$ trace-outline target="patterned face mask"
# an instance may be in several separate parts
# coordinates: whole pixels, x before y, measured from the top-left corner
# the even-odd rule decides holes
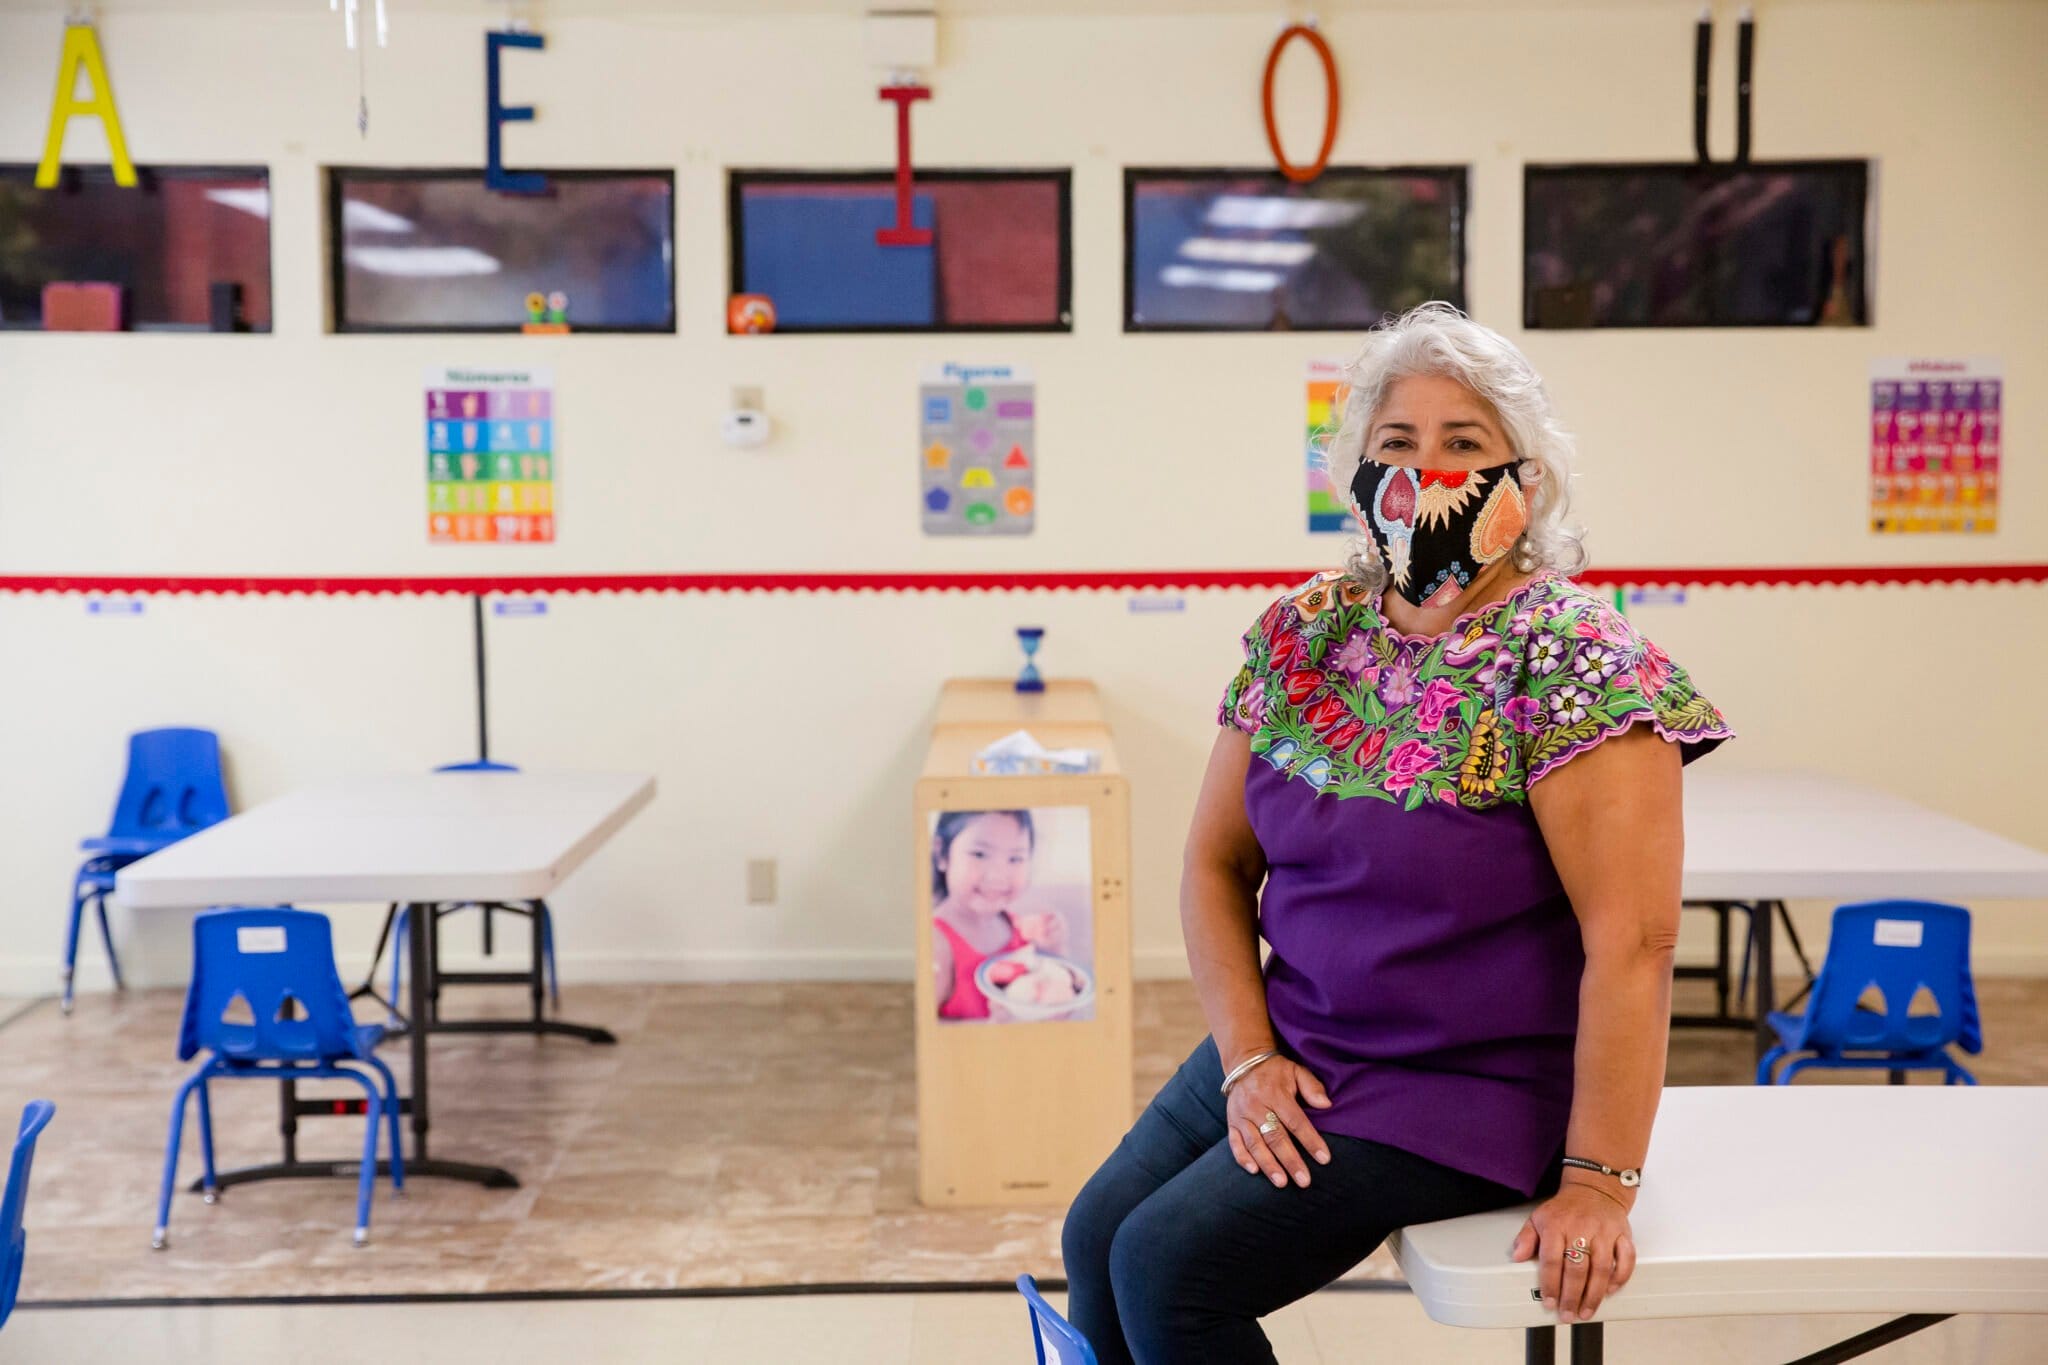
[[[1400,596],[1420,607],[1439,607],[1456,600],[1483,567],[1507,555],[1528,525],[1528,511],[1519,476],[1524,460],[1478,471],[1411,469],[1362,459],[1350,487],[1361,524],[1368,533],[1389,576],[1389,583]]]

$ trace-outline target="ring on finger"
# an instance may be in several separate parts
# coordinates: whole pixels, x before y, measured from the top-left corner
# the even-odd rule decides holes
[[[1575,1246],[1565,1248],[1562,1254],[1566,1260],[1576,1263],[1586,1259],[1588,1253],[1582,1246]]]
[[[1269,1135],[1279,1129],[1281,1125],[1278,1115],[1269,1109],[1265,1114],[1257,1130],[1263,1136]]]

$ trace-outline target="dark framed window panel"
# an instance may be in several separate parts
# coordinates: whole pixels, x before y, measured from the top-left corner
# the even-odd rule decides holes
[[[136,166],[137,185],[117,186],[109,166],[65,166],[55,187],[38,189],[33,164],[0,164],[0,330],[44,330],[43,293],[47,285],[110,285],[118,287],[122,331],[270,331],[272,304],[269,171],[263,166]],[[216,309],[216,287],[228,288],[237,308]]]
[[[1297,184],[1271,168],[1131,167],[1124,172],[1124,331],[1130,332],[1360,331],[1423,301],[1443,300],[1465,308],[1469,170],[1462,166],[1353,166],[1331,166],[1313,181]]]
[[[1742,164],[1662,163],[1533,164],[1525,167],[1523,249],[1524,326],[1534,329],[1868,326],[1871,319],[1869,259],[1872,238],[1869,162],[1857,160],[1804,160]]]
[[[675,179],[672,170],[544,169],[550,187],[540,194],[508,194],[487,189],[481,168],[328,167],[327,175],[329,285],[333,330],[342,333],[519,333],[529,319],[528,296],[567,294],[566,320],[572,333],[673,333],[675,329]]]
[[[912,224],[934,234],[929,246],[882,246],[875,235],[898,221],[894,170],[848,172],[734,169],[728,179],[728,230],[731,294],[764,294],[775,307],[777,333],[1071,332],[1071,171],[1064,169],[916,170],[912,188]]]

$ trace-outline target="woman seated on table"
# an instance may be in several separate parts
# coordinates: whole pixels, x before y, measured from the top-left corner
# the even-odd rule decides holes
[[[1257,1319],[1336,1280],[1401,1226],[1480,1212],[1546,1194],[1502,1259],[1539,1259],[1543,1302],[1569,1321],[1587,1317],[1633,1270],[1628,1220],[1663,1078],[1681,877],[1681,765],[1732,734],[1715,708],[1605,600],[1569,580],[1585,558],[1566,516],[1572,447],[1530,362],[1502,336],[1434,303],[1376,329],[1349,370],[1350,395],[1327,455],[1333,486],[1348,489],[1364,536],[1343,571],[1322,573],[1276,600],[1243,637],[1245,662],[1226,692],[1186,851],[1181,912],[1194,980],[1211,1030],[1071,1206],[1063,1235],[1071,1317],[1106,1365],[1273,1361]]]

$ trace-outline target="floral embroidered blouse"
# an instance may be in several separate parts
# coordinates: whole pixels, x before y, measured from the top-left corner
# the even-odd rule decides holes
[[[1577,925],[1528,804],[1528,788],[1558,766],[1639,722],[1680,746],[1689,762],[1733,735],[1724,719],[1659,648],[1641,637],[1606,600],[1551,572],[1539,575],[1498,601],[1465,614],[1441,637],[1407,637],[1379,616],[1377,596],[1355,577],[1325,572],[1276,600],[1244,636],[1244,664],[1223,695],[1218,721],[1251,737],[1245,808],[1269,866],[1259,910],[1269,1013],[1282,1046],[1323,1080],[1333,1105],[1311,1116],[1322,1131],[1380,1141],[1531,1194],[1556,1163],[1569,1114],[1582,953]]]

